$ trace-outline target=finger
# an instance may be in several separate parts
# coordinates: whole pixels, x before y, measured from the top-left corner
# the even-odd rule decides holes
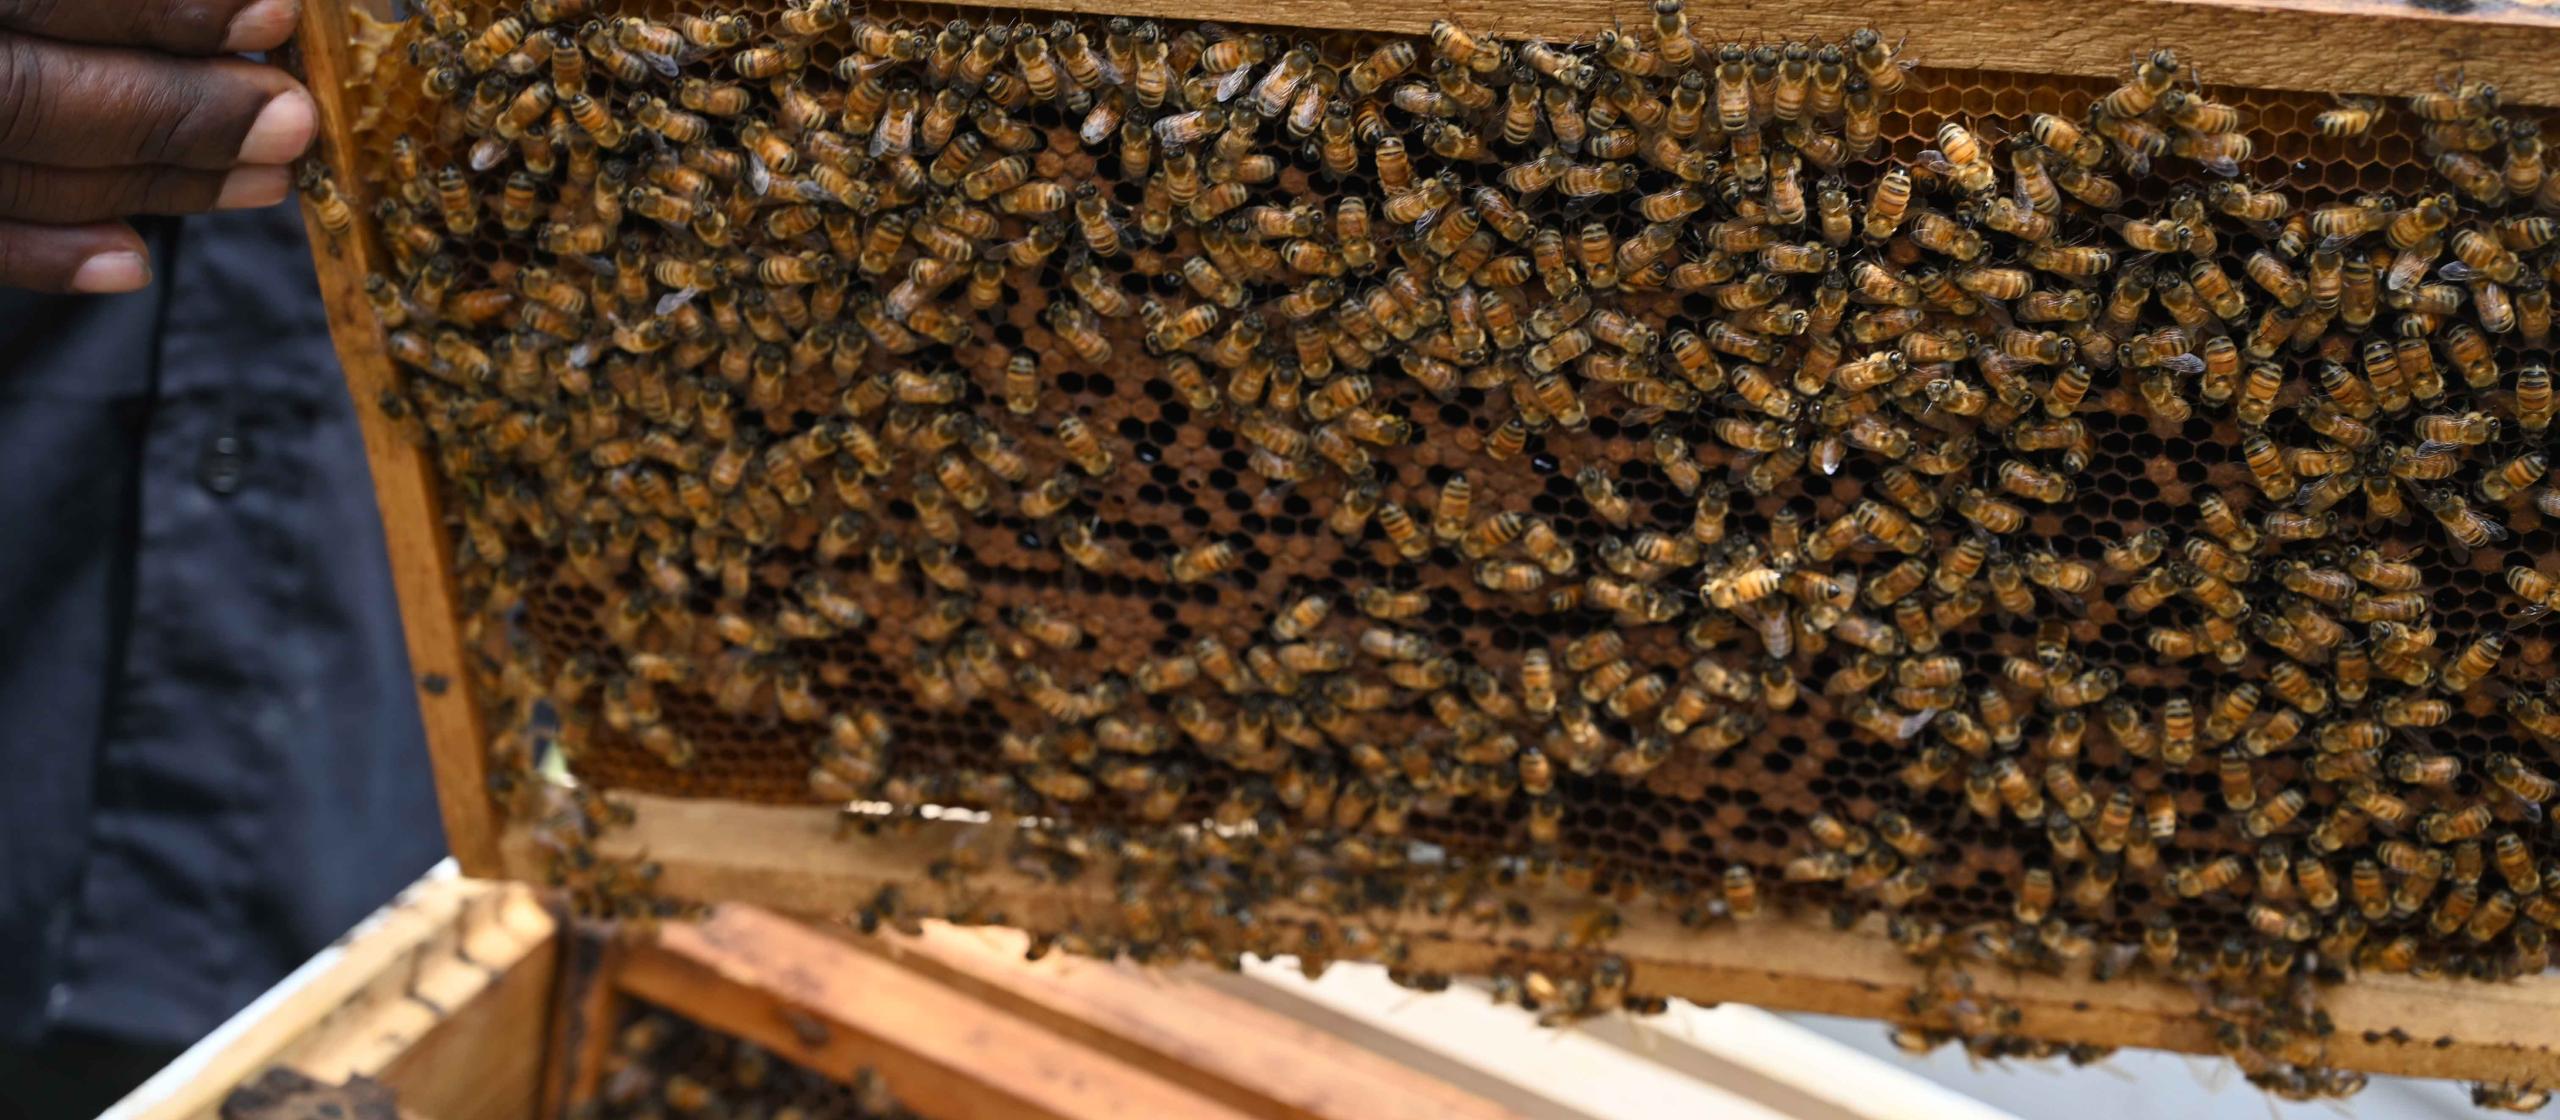
[[[316,110],[310,95],[281,70],[236,59],[183,59],[139,50],[60,43],[0,32],[0,159],[68,167],[109,167],[163,164],[204,169],[288,162],[307,149],[316,130]]]
[[[142,214],[181,214],[260,207],[282,202],[290,187],[288,168],[274,165],[246,166],[225,172],[159,166],[103,169],[70,169],[0,161],[0,214],[16,220],[55,224],[91,222]]]
[[[190,55],[263,51],[280,46],[289,38],[300,12],[299,0],[0,0],[0,28],[55,40],[149,48],[165,52]]]
[[[0,286],[50,292],[105,293],[132,291],[148,285],[150,278],[147,250],[140,236],[122,222],[67,226],[42,225],[0,220]]]

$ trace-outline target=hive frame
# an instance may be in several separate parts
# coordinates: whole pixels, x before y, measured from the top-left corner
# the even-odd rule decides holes
[[[1942,0],[1804,0],[1783,13],[1729,0],[1701,0],[1690,14],[1729,36],[1768,39],[1875,27],[1889,37],[1963,16],[1907,55],[1926,65],[2078,76],[2121,74],[2124,59],[2161,44],[2214,42],[2212,82],[2279,90],[2407,95],[2431,90],[2449,65],[2497,73],[2510,104],[2560,106],[2560,14],[2492,1],[2485,12],[2433,13],[2388,0],[2124,0],[2092,7],[2069,0],[2015,0],[1985,9]],[[357,408],[382,519],[448,843],[466,875],[539,881],[548,863],[526,825],[505,821],[489,789],[488,735],[455,602],[449,531],[431,460],[375,408]],[[815,918],[845,918],[890,883],[929,903],[941,892],[924,871],[962,826],[938,822],[898,835],[845,834],[837,810],[636,795],[636,823],[599,839],[601,855],[648,858],[664,868],[663,889],[684,899],[746,902]],[[1632,966],[1635,990],[1709,1003],[1730,1000],[1772,1008],[1896,1020],[1926,976],[1874,929],[1836,930],[1807,916],[1774,917],[1701,938],[1654,914],[1632,914],[1611,947]],[[2391,1075],[2560,1083],[2560,974],[2500,984],[2368,975],[2324,993],[2336,1030],[2327,1055],[2337,1067]],[[1493,35],[1577,36],[1643,21],[1648,6],[1607,0],[1462,0],[1399,11],[1338,0],[1176,4],[1166,0],[1041,0],[1039,9],[1418,34],[1443,17]],[[2019,1008],[2019,1036],[2200,1053],[2218,1052],[2191,992],[2156,980],[2110,981],[1987,971],[1985,992]],[[332,236],[306,211],[328,321],[352,396],[362,403],[397,383],[382,331],[367,308],[360,284],[375,265],[369,216],[359,207],[353,236]],[[356,183],[352,116],[340,96],[353,74],[350,3],[328,0],[306,7],[294,52],[321,108],[321,158],[339,183]],[[1464,974],[1534,958],[1562,908],[1545,905],[1533,934],[1502,946],[1464,929],[1415,930],[1412,967]],[[1033,926],[1110,902],[1089,887],[1047,885],[1000,873],[971,882],[972,898]]]

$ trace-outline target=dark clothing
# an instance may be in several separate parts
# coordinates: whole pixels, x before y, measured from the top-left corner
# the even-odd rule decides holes
[[[295,212],[281,207],[144,225],[154,249],[155,285],[126,297],[47,297],[0,290],[0,1046],[70,1031],[148,1045],[189,1043],[422,872],[444,849],[362,449]]]
[[[0,1047],[0,1120],[91,1120],[179,1055],[185,1048],[173,1045],[138,1043],[77,1031],[55,1031],[40,1044],[22,1048]]]

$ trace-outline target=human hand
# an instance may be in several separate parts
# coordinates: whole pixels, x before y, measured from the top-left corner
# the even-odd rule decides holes
[[[265,206],[281,201],[290,190],[288,164],[308,148],[316,130],[316,106],[307,91],[277,68],[226,55],[277,48],[291,36],[300,0],[0,0],[0,286],[52,291],[113,292],[141,289],[151,278],[146,246],[124,217]]]

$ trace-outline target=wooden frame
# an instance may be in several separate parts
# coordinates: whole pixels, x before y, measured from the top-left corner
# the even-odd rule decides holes
[[[1938,0],[1812,0],[1780,7],[1706,0],[1695,5],[1690,18],[1748,37],[1843,33],[1870,25],[1893,35],[1962,9],[1963,30],[1914,45],[1912,57],[1931,65],[2083,75],[2115,74],[2129,55],[2159,44],[2210,42],[2213,81],[2278,89],[2410,94],[2431,88],[2446,66],[2471,65],[2499,75],[2507,98],[2514,103],[2560,105],[2560,11],[2500,4],[2486,14],[2436,14],[2392,0],[2123,0],[2093,5],[2073,0],[2019,0],[1983,7]],[[370,403],[397,382],[382,333],[362,295],[361,280],[379,264],[369,236],[332,237],[313,220],[309,226],[330,326],[358,412],[382,517],[450,846],[466,875],[497,875],[499,823],[487,792],[486,736],[455,611],[447,532],[430,457],[404,439]],[[1061,11],[1245,19],[1279,24],[1419,32],[1444,16],[1496,34],[1587,34],[1643,16],[1636,0],[1464,0],[1420,8],[1381,7],[1340,0],[1201,5],[1170,0],[1045,0],[1039,7]],[[349,78],[351,21],[347,0],[308,4],[296,42],[301,67],[322,108],[321,157],[340,182],[355,182],[351,117],[337,95]]]
[[[2500,4],[2478,14],[2437,14],[2390,0],[2029,0],[1963,7],[1950,0],[1810,0],[1788,5],[1692,0],[1690,16],[1721,34],[1763,39],[1875,26],[1890,36],[1941,23],[1947,30],[1911,41],[1911,56],[1928,65],[2081,75],[2120,74],[2127,56],[2163,43],[2187,47],[2210,81],[2280,89],[2408,94],[2427,90],[2456,65],[2496,74],[2510,103],[2560,105],[2560,12]],[[538,880],[545,868],[526,836],[500,821],[488,790],[486,737],[454,598],[448,537],[431,461],[369,404],[396,378],[359,286],[377,256],[367,236],[335,237],[310,226],[331,326],[358,409],[386,532],[449,842],[466,874]],[[929,847],[911,839],[837,840],[832,811],[643,798],[640,826],[610,838],[612,850],[662,862],[667,889],[692,899],[749,901],[821,917],[844,915],[887,883],[921,884]],[[2425,1076],[2560,1081],[2560,981],[2540,979],[2498,986],[2367,976],[2329,995],[2340,1028],[2330,1058],[2346,1068]],[[1777,922],[1699,937],[1634,916],[1617,948],[1637,963],[1640,987],[1663,994],[1892,1019],[1918,976],[1880,937]],[[1198,5],[1162,0],[1044,0],[1040,8],[1417,32],[1443,16],[1493,34],[1579,35],[1646,18],[1641,0],[1460,0],[1403,9],[1333,0]],[[2212,1039],[2185,992],[2150,983],[2090,984],[2016,975],[1993,982],[2025,1014],[2021,1034],[2209,1053]],[[337,94],[350,75],[350,18],[343,0],[308,5],[299,38],[301,65],[322,106],[322,157],[341,182],[355,181],[350,119]],[[1424,967],[1476,971],[1513,952],[1453,930],[1423,945]],[[1096,902],[1020,883],[1007,888],[1007,912],[1034,922]]]

